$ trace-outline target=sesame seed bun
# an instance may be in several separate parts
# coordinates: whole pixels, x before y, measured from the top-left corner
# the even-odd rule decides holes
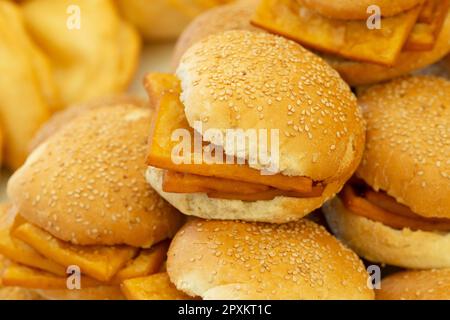
[[[322,195],[323,196],[310,198],[278,197],[272,200],[266,200],[247,202],[247,201],[211,198],[203,193],[169,193],[162,190],[163,177],[164,171],[150,166],[147,171],[146,177],[151,186],[155,190],[166,200],[184,214],[198,217],[206,219],[213,219],[232,220],[236,219],[248,221],[254,221],[276,223],[283,223],[300,219],[321,206],[325,202],[332,197],[340,190],[342,183],[334,182],[327,185]]]
[[[183,54],[194,44],[200,40],[210,35],[229,30],[241,30],[262,31],[262,30],[250,24],[250,20],[260,0],[243,0],[236,3],[233,3],[208,10],[193,20],[180,36],[175,47],[172,59],[172,67],[174,71],[177,67]]]
[[[386,84],[375,86],[365,91],[359,98],[367,124],[366,147],[361,164],[356,174],[375,190],[383,190],[417,214],[425,217],[450,218],[450,200],[449,193],[444,190],[450,190],[450,146],[449,142],[450,132],[450,81],[438,77],[418,76],[398,79]]]
[[[192,296],[199,296],[206,299],[374,299],[374,291],[367,286],[368,277],[362,262],[353,252],[345,247],[321,227],[311,221],[303,220],[283,225],[226,221],[192,219],[180,229],[172,242],[168,253],[167,270],[171,280],[178,289]]]
[[[440,269],[438,270],[408,271],[396,273],[383,279],[381,283],[381,290],[377,290],[377,300],[450,300],[450,269]]]
[[[125,300],[125,298],[118,286],[99,286],[101,287],[86,288],[78,290],[36,290],[41,296],[48,300]]]
[[[441,31],[432,50],[424,51],[404,51],[400,53],[396,63],[393,67],[386,67],[374,64],[354,61],[345,59],[330,55],[322,55],[332,67],[337,70],[346,82],[353,86],[372,84],[384,81],[408,74],[432,64],[442,59],[446,54],[450,52],[450,11],[447,16]]]
[[[294,42],[281,37],[266,33],[235,30],[213,35],[198,42],[185,53],[176,72],[182,87],[181,99],[184,104],[186,117],[191,128],[196,120],[201,122],[204,130],[219,129],[224,135],[226,129],[252,129],[279,130],[279,168],[281,173],[288,176],[305,176],[317,181],[324,181],[328,183],[336,181],[344,182],[359,163],[364,143],[364,122],[354,96],[347,85],[332,68],[321,59]],[[235,156],[235,151],[224,144],[223,148],[226,154]],[[259,163],[249,165],[256,169],[263,169]],[[244,151],[248,160],[249,148],[248,143]],[[267,151],[271,149],[267,143]]]
[[[321,0],[296,0],[309,8],[323,15],[331,18],[349,20],[366,20],[371,15],[367,12],[368,6],[375,5],[379,7],[381,11],[381,15],[386,17],[390,16],[394,16],[412,8],[421,3],[423,0],[359,0],[341,0],[337,1]]]
[[[401,267],[416,269],[441,268],[450,268],[450,257],[448,253],[450,250],[450,233],[438,232],[433,232],[405,229],[400,230],[392,228],[383,224],[352,213],[346,208],[338,197],[324,204],[322,209],[329,225],[335,235],[359,255],[372,262],[389,264]]]
[[[146,182],[144,177],[146,168],[144,161],[151,114],[151,110],[130,105],[97,108],[78,116],[43,143],[31,154],[24,165],[9,180],[7,188],[9,198],[20,214],[32,223],[44,229],[59,239],[82,245],[113,245],[124,244],[140,247],[149,247],[153,244],[173,235],[183,221],[181,215],[158,195]]]
[[[89,110],[102,107],[129,104],[136,106],[146,106],[143,101],[136,97],[128,95],[120,95],[118,96],[112,96],[95,99],[87,103],[76,104],[62,111],[56,113],[45,123],[41,127],[29,144],[29,151],[30,153],[57,131],[63,127],[73,119]]]

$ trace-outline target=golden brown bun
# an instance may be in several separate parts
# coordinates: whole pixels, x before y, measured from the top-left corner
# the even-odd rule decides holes
[[[175,39],[195,16],[212,7],[218,5],[233,1],[234,0],[214,0],[209,2],[194,0],[115,0],[124,17],[135,25],[147,41],[157,41]]]
[[[383,279],[381,283],[381,290],[377,290],[376,296],[378,300],[450,300],[450,269],[440,269],[438,270],[408,271],[396,273]]]
[[[354,61],[343,59],[335,56],[327,55],[322,55],[331,66],[339,72],[342,77],[349,85],[356,86],[377,83],[398,77],[420,69],[432,64],[442,59],[450,50],[450,12],[449,12],[439,36],[433,49],[428,51],[407,51],[401,52],[396,64],[392,67],[386,67],[374,64]]]
[[[246,202],[248,201],[209,198],[205,193],[191,193],[187,194],[177,193],[170,193],[162,191],[163,174],[163,170],[153,167],[149,167],[146,174],[147,180],[153,188],[166,200],[184,214],[198,217],[206,219],[237,220],[277,223],[283,223],[300,219],[321,206],[325,202],[339,192],[342,186],[342,182],[333,182],[327,185],[321,197],[307,198],[277,197],[272,200]]]
[[[147,247],[174,234],[182,222],[182,216],[158,195],[146,182],[144,177],[146,168],[143,158],[145,157],[151,113],[149,109],[128,105],[98,108],[77,117],[42,144],[29,156],[25,165],[12,176],[8,184],[8,195],[23,217],[60,239],[81,245],[100,244],[107,245],[124,244]]]
[[[349,20],[355,20],[366,19],[373,13],[367,13],[368,6],[377,5],[381,11],[381,15],[387,17],[396,15],[412,8],[422,2],[422,0],[394,0],[396,1],[388,0],[340,0],[336,1],[324,0],[298,0],[299,2],[323,15],[331,18]]]
[[[198,296],[207,299],[374,299],[374,291],[367,286],[368,277],[362,262],[353,252],[345,247],[322,227],[306,219],[283,225],[229,221],[191,219],[179,231],[172,242],[168,253],[167,270],[171,280],[179,289],[192,296]]]
[[[337,197],[324,205],[323,209],[329,225],[334,234],[359,255],[370,261],[398,266],[408,268],[418,269],[439,268],[450,268],[450,233],[436,232],[414,231],[409,229],[397,230],[380,223],[355,214],[346,209],[339,198]]]
[[[225,136],[225,129],[234,129],[279,130],[279,170],[282,174],[290,176],[306,176],[316,181],[324,181],[328,183],[335,181],[344,182],[359,163],[364,143],[364,122],[354,96],[347,85],[332,68],[321,59],[294,42],[281,37],[266,33],[235,30],[213,35],[198,42],[185,53],[177,70],[177,75],[181,82],[182,90],[181,99],[185,106],[186,117],[192,127],[195,121],[202,122],[203,130],[214,129],[221,130]],[[225,153],[234,156],[236,151],[224,145]],[[263,166],[259,163],[250,166],[260,170]],[[246,144],[246,159],[248,160],[249,144]],[[267,151],[271,149],[268,143]]]
[[[56,113],[40,128],[31,141],[29,147],[30,153],[57,131],[74,119],[87,111],[97,108],[108,106],[114,106],[122,104],[128,104],[136,106],[144,106],[145,104],[142,100],[136,97],[124,94],[125,95],[106,97],[95,99],[87,103],[78,104]]]
[[[126,300],[121,291],[119,286],[102,286],[100,287],[87,288],[78,290],[37,290],[35,291],[48,300]]]
[[[435,77],[416,76],[394,80],[385,84],[375,86],[365,91],[359,98],[367,124],[366,148],[357,175],[366,181],[375,190],[384,190],[398,201],[410,207],[412,211],[422,216],[431,217],[450,218],[450,156],[449,132],[450,124],[450,81]]]
[[[179,38],[175,47],[172,59],[172,67],[174,71],[177,68],[182,56],[193,44],[206,37],[213,34],[229,30],[239,30],[264,31],[250,24],[250,20],[260,0],[242,0],[242,1],[222,6],[209,10],[202,14],[192,21],[189,25],[183,32]]]

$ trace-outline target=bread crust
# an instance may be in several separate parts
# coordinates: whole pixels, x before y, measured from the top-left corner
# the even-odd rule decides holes
[[[125,244],[138,247],[149,247],[153,244],[172,236],[182,223],[183,218],[179,212],[160,197],[145,181],[146,166],[144,161],[147,145],[147,138],[151,117],[150,110],[130,105],[96,108],[78,116],[33,151],[22,168],[15,172],[8,182],[7,191],[12,203],[24,218],[62,240],[82,245],[116,245]]]
[[[167,270],[171,280],[179,289],[192,296],[199,296],[205,299],[286,299],[290,300],[301,299],[374,299],[374,291],[367,286],[367,274],[361,260],[350,250],[345,247],[323,228],[305,219],[283,225],[211,220],[192,219],[182,227],[173,240],[168,253]]]
[[[334,199],[326,203],[322,209],[329,225],[334,234],[342,241],[351,248],[359,255],[373,262],[388,264],[406,268],[417,269],[444,268],[450,268],[450,257],[448,253],[450,249],[450,233],[436,232],[414,231],[408,229],[398,230],[389,227],[379,222],[373,221],[361,216],[355,214],[346,209],[339,198],[335,197]]]

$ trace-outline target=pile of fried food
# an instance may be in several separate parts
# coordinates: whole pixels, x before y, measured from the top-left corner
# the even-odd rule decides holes
[[[379,0],[337,1],[315,0],[241,0],[237,1],[189,0],[95,1],[76,1],[88,15],[82,22],[89,31],[72,34],[57,25],[66,23],[60,9],[68,7],[66,1],[30,0],[15,6],[11,1],[0,1],[0,65],[11,77],[0,80],[0,104],[7,148],[7,164],[18,167],[7,183],[8,201],[0,206],[0,299],[135,299],[139,300],[212,299],[356,299],[361,300],[450,299],[450,56],[450,0]],[[121,94],[134,73],[140,41],[135,26],[145,40],[171,39],[180,34],[172,58],[173,73],[148,72],[144,80],[147,100]],[[248,133],[248,144],[229,143],[227,134],[235,130]],[[397,268],[395,273],[388,273],[385,264]],[[257,136],[256,148],[250,143]]]

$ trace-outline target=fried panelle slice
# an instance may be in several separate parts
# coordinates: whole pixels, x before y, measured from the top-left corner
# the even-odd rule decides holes
[[[422,10],[421,15],[425,10],[426,12],[423,16],[419,16],[419,20],[415,25],[409,36],[404,48],[404,50],[417,51],[423,51],[432,50],[441,31],[446,17],[450,7],[450,0],[428,0]],[[430,18],[428,11],[432,10]],[[433,6],[429,4],[433,2]]]
[[[38,270],[14,263],[10,263],[1,276],[2,284],[5,286],[19,287],[33,289],[67,289],[67,278],[59,276],[43,271]],[[96,287],[101,285],[101,283],[86,276],[82,276],[80,280],[81,288],[86,287]]]
[[[345,206],[354,213],[374,221],[377,221],[393,228],[399,229],[408,228],[413,230],[434,231],[450,231],[450,220],[444,219],[427,219],[417,215],[413,218],[400,214],[393,213],[375,205],[364,198],[357,196],[355,192],[351,186],[346,185],[341,193],[341,198]]]
[[[122,283],[122,291],[128,300],[192,300],[193,298],[176,289],[175,285],[171,283],[168,274],[164,272],[145,277],[126,280]]]
[[[158,272],[161,268],[166,257],[169,245],[169,241],[164,241],[157,244],[148,249],[142,249],[137,257],[132,260],[122,269],[116,274],[111,282],[115,284],[119,284],[128,279],[147,276]]]
[[[0,204],[0,254],[13,261],[32,267],[47,271],[58,275],[65,276],[65,271],[64,267],[48,259],[41,255],[35,250],[24,242],[11,236],[10,232],[13,227],[21,224],[20,220],[23,220],[15,212],[11,210],[9,204]]]
[[[18,238],[25,242],[41,254],[46,257],[64,266],[75,265],[79,266],[82,273],[100,281],[107,282],[136,255],[138,249],[130,246],[81,246],[68,243],[60,240],[43,230],[29,223],[25,223],[15,228],[12,232],[13,236]]]
[[[381,29],[369,29],[365,21],[349,21],[332,19],[324,17],[302,5],[298,1],[284,0],[262,0],[255,14],[252,19],[252,23],[267,30],[294,40],[306,46],[353,60],[370,62],[387,66],[394,65],[420,13],[421,5],[394,17],[382,18]]]

